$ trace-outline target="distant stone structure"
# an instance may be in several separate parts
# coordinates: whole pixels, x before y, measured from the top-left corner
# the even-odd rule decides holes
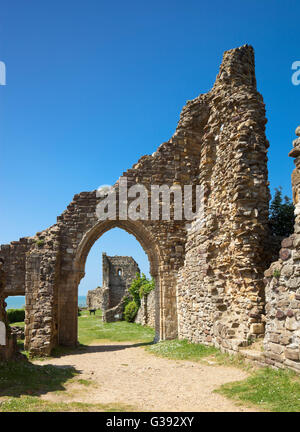
[[[119,309],[122,311],[122,305],[120,305],[124,296],[128,293],[128,290],[133,280],[140,271],[137,263],[132,257],[124,256],[107,256],[105,252],[102,255],[102,287],[98,287],[97,289],[88,291],[87,298],[87,306],[91,309],[102,309],[104,321],[111,322],[122,318],[122,313]],[[114,311],[117,307],[118,311]]]
[[[95,310],[101,309],[102,311],[103,307],[103,293],[104,289],[100,286],[93,290],[89,290],[87,293],[86,300],[86,302],[88,309],[97,309]]]

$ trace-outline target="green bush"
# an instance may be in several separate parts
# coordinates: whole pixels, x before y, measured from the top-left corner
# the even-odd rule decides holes
[[[40,239],[36,241],[36,245],[40,248],[42,248],[44,246],[45,242],[43,239]]]
[[[7,310],[7,314],[8,322],[10,323],[21,322],[25,320],[25,310],[23,309],[9,309]]]
[[[133,322],[138,310],[140,306],[142,297],[150,293],[155,287],[155,283],[153,279],[149,280],[144,274],[140,275],[139,273],[136,273],[136,277],[133,281],[129,289],[129,295],[123,298],[125,308],[124,309],[124,319],[128,322]]]
[[[141,278],[141,275],[138,273],[136,273],[136,278],[133,280],[129,289],[129,292],[130,296],[135,303],[136,303],[139,308],[140,305],[140,289],[143,282],[143,277],[145,278],[144,274]]]
[[[154,288],[155,290],[155,283],[152,277],[151,280],[148,280],[143,274],[144,280],[143,278],[143,282],[141,285],[139,293],[140,297],[140,298],[144,297],[144,296],[149,294]]]
[[[140,275],[138,272],[135,279],[133,280],[129,290],[130,295],[139,307],[140,305],[140,301],[142,297],[150,293],[155,287],[155,283],[153,279],[153,277],[150,281],[145,275],[145,274]]]
[[[138,311],[139,307],[134,300],[130,302],[125,306],[124,315],[124,317],[125,321],[129,322],[133,322]]]

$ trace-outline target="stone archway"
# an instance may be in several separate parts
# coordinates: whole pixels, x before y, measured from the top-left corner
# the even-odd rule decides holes
[[[150,203],[152,186],[194,186],[199,185],[203,191],[203,213],[190,224],[190,220],[161,220],[126,220],[118,214],[114,221],[99,222],[95,212],[99,200],[95,191],[78,193],[53,226],[35,235],[1,247],[0,255],[4,260],[7,277],[6,296],[11,292],[26,292],[25,347],[33,354],[49,354],[57,344],[75,345],[77,338],[77,287],[84,273],[84,263],[90,247],[101,234],[114,226],[118,226],[135,235],[149,256],[153,274],[159,276],[159,325],[157,331],[161,339],[180,338],[216,345],[230,352],[236,351],[251,338],[262,333],[264,314],[264,271],[268,262],[268,206],[269,196],[267,165],[267,149],[269,145],[265,135],[265,108],[261,95],[257,92],[253,48],[247,45],[226,52],[212,90],[188,102],[183,109],[175,132],[171,139],[161,144],[153,154],[141,157],[135,165],[122,175],[128,182],[128,186],[141,185],[147,189]],[[119,180],[114,187],[119,188]]]
[[[156,340],[164,339],[168,330],[164,318],[164,312],[161,308],[162,301],[161,296],[161,281],[164,277],[161,277],[162,255],[158,245],[152,237],[150,232],[138,221],[128,221],[100,221],[87,231],[81,240],[77,248],[73,264],[73,269],[72,273],[68,279],[68,296],[64,295],[66,286],[65,279],[58,295],[58,341],[60,344],[74,346],[77,342],[77,313],[78,303],[77,299],[78,291],[78,286],[85,273],[85,265],[87,257],[91,248],[98,239],[106,232],[116,227],[120,228],[133,235],[141,245],[149,258],[151,276],[155,279],[156,287],[156,313],[155,322]],[[174,336],[177,332],[177,322],[173,322],[173,327]],[[176,304],[168,306],[176,310]]]

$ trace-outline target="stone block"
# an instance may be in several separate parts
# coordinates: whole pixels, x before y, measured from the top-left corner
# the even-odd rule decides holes
[[[255,334],[263,334],[264,332],[264,324],[262,323],[252,323],[250,329],[250,333]]]
[[[284,352],[284,354],[286,358],[291,360],[298,361],[300,360],[299,349],[294,349],[286,348]]]

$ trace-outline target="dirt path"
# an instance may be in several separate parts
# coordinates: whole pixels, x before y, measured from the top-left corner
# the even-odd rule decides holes
[[[54,401],[64,400],[91,403],[118,403],[134,406],[137,411],[218,411],[240,412],[251,411],[250,409],[236,405],[224,397],[212,392],[224,383],[243,379],[247,377],[246,373],[238,369],[229,367],[204,365],[196,362],[170,360],[156,357],[146,352],[143,347],[130,343],[107,343],[90,346],[86,351],[41,362],[34,362],[41,364],[64,365],[74,366],[80,372],[80,378],[92,380],[95,384],[81,390],[68,388],[68,392],[60,396],[50,393],[42,397]]]

